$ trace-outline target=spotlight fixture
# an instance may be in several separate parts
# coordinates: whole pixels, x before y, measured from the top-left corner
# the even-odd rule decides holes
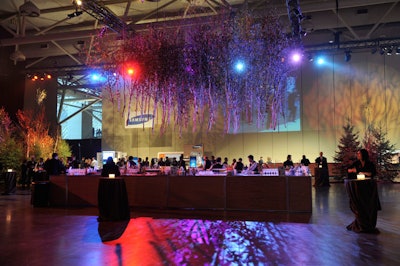
[[[399,45],[396,49],[396,50],[395,54],[398,55],[400,55],[400,47]]]
[[[33,81],[43,81],[52,79],[52,75],[48,73],[36,73],[32,74],[27,74],[27,78]]]
[[[345,51],[345,62],[349,62],[351,59],[351,51]]]
[[[392,47],[387,47],[386,50],[386,55],[390,56],[391,54],[392,56],[392,51],[393,51]]]
[[[78,16],[82,15],[83,11],[76,11],[67,15],[68,18],[78,17]]]

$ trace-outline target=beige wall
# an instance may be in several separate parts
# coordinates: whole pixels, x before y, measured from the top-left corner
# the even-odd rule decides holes
[[[183,151],[184,144],[203,144],[205,154],[231,158],[243,157],[246,162],[247,155],[253,154],[257,160],[262,155],[264,160],[268,157],[277,162],[285,161],[287,154],[292,154],[293,161],[298,162],[304,153],[312,162],[322,150],[331,163],[347,118],[349,118],[362,138],[367,126],[373,122],[380,123],[387,132],[387,136],[396,147],[400,147],[400,125],[399,121],[400,105],[400,56],[382,56],[377,54],[363,53],[353,53],[351,61],[345,63],[343,54],[327,57],[328,65],[318,67],[309,62],[304,62],[302,67],[297,74],[297,87],[301,94],[301,131],[293,132],[288,132],[280,127],[279,132],[267,133],[249,133],[223,134],[223,125],[220,121],[211,131],[207,133],[207,125],[202,125],[201,129],[192,133],[192,125],[180,136],[179,132],[172,127],[163,135],[159,134],[157,120],[155,130],[147,129],[129,129],[124,127],[124,119],[117,107],[106,100],[103,101],[103,133],[102,146],[103,150],[125,151],[130,155],[142,157],[156,157],[158,152],[166,152]]]

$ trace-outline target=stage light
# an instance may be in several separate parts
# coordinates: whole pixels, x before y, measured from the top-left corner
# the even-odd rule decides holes
[[[53,77],[49,74],[46,75],[47,79],[51,79]]]
[[[127,73],[129,76],[133,76],[135,73],[135,72],[134,68],[129,68],[127,69]]]
[[[299,63],[301,61],[302,55],[298,52],[293,52],[291,56],[291,61],[294,63]]]
[[[349,62],[351,59],[351,51],[345,51],[345,62]]]
[[[75,11],[75,12],[68,14],[67,17],[70,18],[77,17],[83,14],[83,11]]]
[[[105,82],[106,80],[106,79],[102,74],[98,73],[92,73],[91,75],[90,73],[90,78],[93,83]]]
[[[395,54],[398,55],[400,55],[400,47],[399,45],[396,49],[396,50]]]
[[[319,56],[316,61],[317,64],[319,65],[323,65],[325,63],[325,59],[321,56]]]
[[[126,78],[134,79],[138,79],[140,75],[140,69],[139,65],[135,62],[130,62],[128,63],[127,63],[122,67],[121,72],[125,77]]]
[[[100,79],[100,75],[96,74],[92,74],[91,78],[92,78],[93,81],[99,81]]]
[[[245,66],[244,62],[240,61],[237,61],[235,64],[235,70],[240,73],[244,71],[245,70]]]

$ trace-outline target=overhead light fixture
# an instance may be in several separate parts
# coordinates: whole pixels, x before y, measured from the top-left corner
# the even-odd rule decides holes
[[[41,16],[40,15],[40,10],[35,4],[30,1],[27,1],[19,7],[19,11],[22,16],[37,17]]]
[[[396,49],[396,50],[395,54],[398,55],[400,55],[400,47],[399,45]]]
[[[390,56],[391,54],[392,56],[392,51],[393,51],[392,47],[387,47],[386,50],[386,55]]]
[[[351,52],[352,51],[345,51],[345,62],[349,62],[351,59],[351,55],[352,57]]]
[[[83,11],[76,11],[67,15],[68,18],[78,17],[78,16],[82,15]]]

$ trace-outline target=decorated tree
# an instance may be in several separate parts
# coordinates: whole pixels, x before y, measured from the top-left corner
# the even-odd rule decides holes
[[[390,179],[394,177],[395,173],[396,172],[390,171],[392,155],[395,150],[395,146],[386,138],[386,134],[383,130],[381,125],[375,127],[374,125],[370,125],[367,130],[363,141],[363,145],[368,151],[370,155],[370,159],[375,163],[377,171],[377,177],[381,179]]]
[[[22,111],[24,110],[18,110],[17,115],[18,123],[22,130],[23,134],[25,153],[26,158],[34,154],[38,158],[42,157],[45,158],[49,157],[53,150],[54,140],[49,134],[49,125],[45,117],[45,111],[42,107],[39,112],[36,113],[30,110]]]
[[[58,132],[55,137],[54,137],[49,134],[49,124],[46,119],[45,114],[45,109],[41,108],[39,112],[34,113],[34,112],[29,110],[27,111],[18,110],[17,115],[18,121],[23,133],[25,156],[28,157],[31,155],[35,155],[36,158],[50,158],[52,153],[59,150],[63,154],[59,154],[60,158],[70,156],[70,150],[68,145],[65,141],[61,141]]]
[[[359,139],[358,132],[354,132],[354,126],[351,125],[349,120],[343,128],[344,132],[339,142],[338,149],[335,153],[334,161],[339,164],[337,166],[342,178],[347,176],[347,170],[352,163],[356,160],[356,153],[360,147],[360,143]]]

